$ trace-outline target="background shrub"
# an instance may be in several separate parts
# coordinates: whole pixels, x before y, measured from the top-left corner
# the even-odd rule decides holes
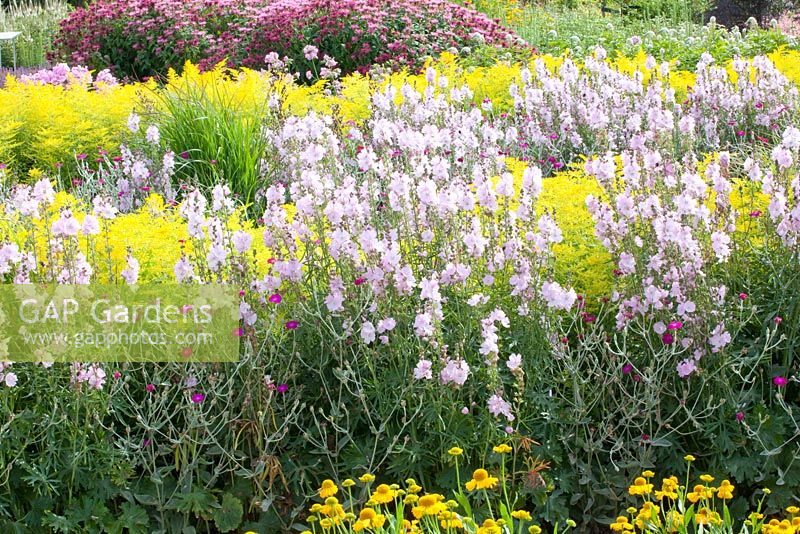
[[[187,60],[198,61],[206,58],[212,50],[218,57],[221,50],[236,49],[240,38],[229,30],[230,22],[241,18],[245,3],[237,0],[208,1],[204,0],[191,0],[187,2],[172,0],[101,0],[74,12],[62,22],[55,46],[53,57],[98,69],[111,68],[118,74],[138,78],[165,73],[169,67],[180,66]]]
[[[262,65],[264,56],[270,52],[277,52],[281,57],[288,56],[297,72],[303,74],[309,71],[315,72],[315,62],[304,54],[304,47],[309,44],[335,59],[344,73],[356,71],[366,72],[371,65],[386,63],[396,67],[418,67],[427,55],[435,55],[451,47],[459,48],[470,43],[484,42],[505,47],[514,41],[514,36],[486,16],[471,9],[442,0],[417,0],[383,1],[351,0],[333,3],[326,0],[281,0],[264,8],[248,21],[242,31],[250,36],[245,55],[240,61],[244,65],[254,67]]]
[[[514,36],[483,14],[443,0],[405,0],[398,2],[361,0],[335,3],[320,0],[280,1],[268,4],[252,0],[191,0],[187,2],[172,0],[102,0],[75,12],[62,22],[53,57],[97,68],[111,67],[117,74],[138,77],[165,73],[169,67],[180,67],[187,59],[208,68],[225,59],[232,65],[263,67],[266,54],[273,52],[290,60],[293,68],[302,74],[312,72],[310,78],[316,78],[320,69],[315,60],[304,48],[308,45],[318,47],[320,59],[325,53],[335,59],[344,72],[365,71],[373,64],[386,63],[396,67],[419,66],[426,55],[434,55],[448,48],[475,42],[503,45],[511,44]]]

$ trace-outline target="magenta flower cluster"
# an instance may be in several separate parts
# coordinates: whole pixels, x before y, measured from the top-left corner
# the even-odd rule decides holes
[[[170,67],[181,67],[186,60],[191,60],[206,68],[226,59],[229,64],[261,68],[268,53],[286,58],[293,69],[302,73],[316,68],[314,62],[326,55],[334,59],[343,72],[366,71],[372,64],[389,64],[395,67],[417,67],[426,55],[434,55],[450,48],[483,43],[504,46],[520,42],[519,38],[478,11],[443,0],[348,0],[337,2],[322,0],[281,0],[266,4],[259,0],[100,0],[74,12],[62,22],[52,59],[61,59],[99,69],[109,65],[116,74],[140,77],[164,73]]]

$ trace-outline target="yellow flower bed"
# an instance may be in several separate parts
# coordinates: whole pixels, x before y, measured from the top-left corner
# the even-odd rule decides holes
[[[114,151],[118,149],[120,135],[134,106],[147,96],[147,90],[155,88],[155,84],[136,84],[107,87],[100,91],[95,91],[79,86],[28,85],[9,77],[5,87],[0,90],[0,115],[3,119],[0,129],[0,161],[30,167],[39,167],[44,170],[52,171],[57,163],[69,163],[77,153],[85,153],[92,159],[98,156],[98,148]]]
[[[129,251],[140,263],[139,281],[143,283],[174,281],[174,266],[184,252],[191,257],[192,243],[188,236],[186,221],[179,215],[177,207],[167,205],[162,197],[154,194],[150,196],[139,210],[118,216],[107,223],[107,228],[102,221],[100,233],[92,237],[80,236],[79,246],[95,270],[99,282],[107,282],[111,278],[117,278],[126,265],[126,257]],[[62,209],[70,208],[81,225],[91,208],[66,192],[59,192],[45,215],[31,226],[22,228],[17,217],[4,213],[0,204],[0,241],[9,240],[20,245],[35,240],[37,255],[43,258],[47,256],[48,230],[59,217]],[[232,231],[243,229],[253,236],[252,246],[259,274],[266,274],[271,253],[263,244],[262,230],[257,228],[248,220],[241,220],[236,214],[228,222],[228,228]]]

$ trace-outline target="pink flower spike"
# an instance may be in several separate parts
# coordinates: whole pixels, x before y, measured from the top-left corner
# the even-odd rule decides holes
[[[286,321],[285,328],[289,330],[294,330],[298,328],[299,324],[299,322],[295,320],[291,320],[287,322]]]
[[[788,383],[788,379],[782,376],[775,376],[772,381],[775,386],[780,387],[785,387]]]

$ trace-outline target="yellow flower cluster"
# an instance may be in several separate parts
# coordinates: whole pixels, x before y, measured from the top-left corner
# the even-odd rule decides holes
[[[437,493],[425,493],[414,479],[407,479],[402,487],[397,484],[380,484],[373,488],[372,484],[376,479],[374,475],[368,473],[358,477],[363,487],[352,479],[346,479],[339,486],[331,479],[325,479],[315,493],[321,501],[311,505],[308,520],[311,528],[300,534],[353,533],[365,531],[397,534],[426,533],[448,534],[459,532],[471,532],[475,534],[501,534],[507,532],[523,532],[526,522],[528,534],[542,534],[542,528],[532,523],[533,517],[530,511],[523,509],[512,509],[508,504],[499,507],[492,501],[499,498],[499,492],[486,495],[490,499],[482,499],[481,504],[491,508],[487,511],[472,510],[467,503],[468,495],[457,489],[456,500],[448,500],[444,495]],[[499,479],[490,475],[487,469],[474,470],[471,480],[464,484],[469,491],[497,489]],[[514,448],[505,442],[491,448],[502,463]],[[457,462],[464,450],[453,446],[447,453]],[[572,521],[568,521],[564,532],[577,525]],[[340,492],[345,493],[342,505],[337,497]],[[505,472],[503,463],[500,472]],[[359,501],[364,504],[359,510]]]
[[[707,529],[718,528],[726,532],[733,532],[733,520],[727,502],[734,498],[735,486],[726,478],[716,486],[710,485],[716,480],[711,474],[703,474],[698,477],[702,483],[695,484],[690,491],[680,483],[675,475],[662,479],[661,488],[653,492],[654,486],[650,480],[656,475],[651,471],[646,471],[635,479],[628,490],[630,495],[639,496],[645,499],[639,508],[631,507],[626,510],[627,515],[620,515],[609,525],[611,532],[652,532],[662,534],[692,531],[691,524]],[[791,505],[786,510],[790,517],[785,519],[773,518],[766,522],[761,511],[762,500],[756,511],[748,514],[745,523],[749,528],[748,532],[759,532],[763,534],[800,534],[800,508]],[[684,459],[689,467],[697,459],[691,455],[686,455]],[[765,496],[769,494],[769,490],[765,488],[762,492]],[[655,497],[654,501],[650,500],[653,493]]]
[[[118,149],[120,133],[125,129],[128,118],[136,103],[147,97],[156,86],[150,83],[113,86],[97,91],[76,85],[66,87],[50,85],[30,85],[9,78],[4,88],[0,89],[0,115],[3,119],[0,129],[0,162],[25,168],[39,167],[43,170],[52,171],[57,163],[66,164],[74,161],[75,154],[86,153],[91,160],[98,156],[98,148],[114,151]]]

